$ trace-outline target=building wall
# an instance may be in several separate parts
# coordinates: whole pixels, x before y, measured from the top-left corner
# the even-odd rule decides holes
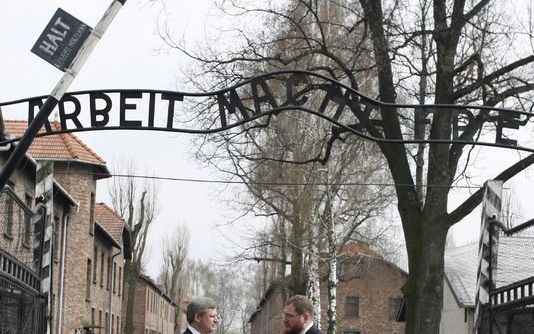
[[[161,294],[161,291],[155,289],[153,285],[142,278],[138,278],[136,286],[136,291],[134,313],[136,316],[134,320],[134,334],[170,334],[174,333],[174,328],[175,320],[174,316],[175,312],[175,307],[167,297]]]
[[[251,333],[256,334],[262,334],[281,333],[283,332],[282,319],[283,308],[284,302],[279,289],[272,288],[269,292],[265,299],[260,311],[255,315],[251,324]]]
[[[94,211],[94,203],[91,203],[91,194],[96,194],[96,181],[92,174],[93,170],[90,166],[74,163],[65,163],[55,162],[54,167],[54,177],[79,204],[78,209],[70,214],[68,229],[65,267],[64,302],[64,308],[63,333],[73,333],[75,329],[91,325],[90,299],[86,299],[87,287],[87,272],[88,260],[92,260],[93,254],[94,232],[90,227],[91,223],[89,218]],[[55,269],[54,278],[54,288],[57,293],[58,275],[59,271]]]
[[[345,263],[346,273],[340,275],[337,287],[337,310],[336,333],[383,334],[399,334],[404,333],[404,323],[395,321],[395,306],[401,301],[402,295],[401,289],[406,279],[406,275],[395,266],[382,260],[370,257],[356,257],[349,260]],[[322,328],[327,329],[326,302],[322,302]],[[353,308],[352,313],[347,310],[347,301],[354,303],[357,299],[357,310],[356,315]],[[322,284],[321,297],[323,301],[327,300],[326,284]],[[353,267],[349,265],[354,265],[359,264]]]
[[[0,197],[0,249],[8,253],[29,267],[33,266],[33,248],[34,244],[33,225],[31,221],[27,221],[24,212],[20,210],[18,204],[8,197],[8,195],[3,193]],[[32,210],[34,205],[35,189],[34,170],[32,165],[31,169],[16,169],[10,179],[11,186],[19,199],[26,203]],[[2,156],[0,156],[0,167],[4,162]]]
[[[450,286],[445,279],[444,285],[443,306],[440,327],[440,333],[445,334],[469,334],[473,333],[473,312],[472,308],[464,308],[459,306]]]
[[[123,253],[117,248],[112,246],[108,240],[101,237],[97,229],[95,233],[95,242],[93,248],[93,255],[91,263],[91,274],[89,278],[90,284],[90,297],[88,300],[88,311],[90,315],[91,324],[95,326],[100,326],[93,332],[101,334],[108,333],[110,326],[113,334],[120,333],[122,296],[122,285],[119,279],[119,273],[122,273],[123,262]],[[110,310],[109,305],[111,293],[112,303],[111,312],[112,320],[109,319]],[[113,258],[114,254],[120,254]]]
[[[134,334],[145,334],[146,314],[146,309],[148,308],[147,293],[147,285],[142,281],[138,280],[136,284],[135,294],[134,315]]]

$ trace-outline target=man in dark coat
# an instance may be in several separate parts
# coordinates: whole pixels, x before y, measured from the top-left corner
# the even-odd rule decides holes
[[[300,295],[295,295],[288,299],[285,304],[283,314],[283,323],[285,328],[284,333],[287,334],[322,334],[320,330],[314,325],[314,312],[312,303],[306,296]]]
[[[188,324],[184,334],[208,334],[214,332],[217,326],[218,320],[217,308],[214,300],[210,298],[203,297],[194,299],[187,307],[186,316]]]

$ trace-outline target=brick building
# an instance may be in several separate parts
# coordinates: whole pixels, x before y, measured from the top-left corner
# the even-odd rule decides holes
[[[93,332],[101,334],[107,333],[116,334],[121,333],[122,317],[122,297],[124,292],[123,281],[124,255],[123,248],[123,242],[128,235],[124,230],[126,225],[122,218],[104,203],[98,203],[95,207],[94,241],[92,258],[88,259],[86,277],[87,284],[86,289],[86,300],[91,312],[91,322],[89,327],[93,328]]]
[[[395,321],[402,299],[401,288],[407,278],[407,273],[383,258],[363,243],[353,243],[344,248],[344,252],[339,256],[338,269],[336,320],[336,332],[340,334],[400,334],[404,332],[404,323]],[[281,291],[277,285],[273,285],[268,290],[255,313],[251,317],[251,334],[264,334],[282,332],[282,320],[283,298]],[[321,316],[323,330],[326,326],[327,296],[326,282],[321,280]]]
[[[27,153],[29,159],[38,165],[46,164],[53,181],[53,201],[48,201],[52,234],[50,242],[49,268],[50,278],[46,284],[49,288],[50,299],[48,321],[49,330],[53,333],[71,333],[98,326],[114,325],[117,334],[120,322],[120,302],[113,302],[113,297],[119,298],[118,282],[115,295],[111,286],[113,274],[119,282],[123,266],[122,253],[113,258],[123,247],[123,241],[118,231],[124,228],[124,223],[116,221],[110,226],[108,220],[110,213],[95,204],[96,187],[99,179],[111,177],[104,161],[78,138],[72,134],[67,133],[35,138]],[[26,128],[26,121],[4,121],[5,132],[14,136],[20,136]],[[109,296],[112,296],[113,310],[109,312]],[[51,123],[50,127],[59,128],[59,123]],[[97,332],[105,333],[104,329],[99,328]],[[94,283],[95,273],[98,284]],[[118,271],[112,273],[114,266]],[[15,185],[16,190],[21,185]]]
[[[140,274],[136,284],[136,290],[134,310],[135,317],[134,322],[134,334],[170,334],[174,333],[175,327],[175,313],[176,305],[174,301],[167,295],[163,291],[157,284],[148,277]]]
[[[46,299],[42,297],[40,287],[41,281],[36,270],[37,264],[34,257],[35,249],[34,239],[36,240],[34,224],[42,224],[41,215],[34,214],[35,182],[35,161],[26,155],[19,166],[11,176],[6,185],[0,193],[0,333],[40,334],[44,333],[43,319],[45,314],[43,309],[46,305]],[[11,152],[11,147],[5,145],[0,152],[0,166],[4,163]],[[54,198],[59,203],[63,200],[62,196],[58,195]]]

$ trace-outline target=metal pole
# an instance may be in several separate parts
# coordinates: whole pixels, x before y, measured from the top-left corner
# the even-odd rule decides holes
[[[493,334],[493,317],[492,298],[492,294],[494,290],[494,277],[493,273],[494,269],[493,263],[494,259],[494,243],[493,236],[495,232],[494,224],[495,216],[493,216],[488,220],[489,236],[489,278],[489,282],[488,293],[489,295],[487,307],[488,307],[488,333]]]
[[[57,105],[95,47],[119,11],[127,0],[113,0],[111,4],[81,47],[78,53],[71,64],[46,100],[18,143],[0,172],[0,190],[4,187],[12,174],[24,156],[33,140],[53,110]]]
[[[67,244],[68,226],[70,215],[67,211],[63,218],[62,230],[61,231],[62,237],[61,248],[60,271],[59,285],[58,308],[58,312],[56,328],[56,334],[63,334],[63,316],[64,312],[63,308],[64,300],[64,286],[66,255],[67,253],[66,248]]]

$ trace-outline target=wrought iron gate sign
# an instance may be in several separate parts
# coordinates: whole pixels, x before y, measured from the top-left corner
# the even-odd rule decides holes
[[[526,126],[533,113],[508,109],[477,106],[388,104],[380,102],[361,94],[342,83],[316,73],[305,71],[280,71],[257,76],[225,89],[206,93],[194,93],[152,90],[104,90],[82,91],[67,93],[59,102],[55,112],[61,127],[52,127],[48,121],[44,124],[45,129],[39,136],[63,132],[128,129],[166,131],[192,133],[215,133],[248,123],[269,115],[275,115],[283,111],[303,111],[311,113],[330,121],[340,131],[347,131],[376,142],[395,143],[453,143],[505,147],[534,152],[534,147],[523,146],[517,138],[519,129]],[[2,110],[15,109],[19,115],[24,112],[29,124],[47,96],[40,96],[31,98],[1,103]],[[398,138],[385,138],[382,126],[382,115],[390,112],[397,113],[412,122]],[[429,138],[427,129],[434,114],[448,112],[452,118],[452,138]],[[483,123],[491,126],[494,134],[473,140],[473,131]],[[195,121],[184,110],[200,107],[206,110]],[[11,138],[0,143],[14,142],[19,138]]]

